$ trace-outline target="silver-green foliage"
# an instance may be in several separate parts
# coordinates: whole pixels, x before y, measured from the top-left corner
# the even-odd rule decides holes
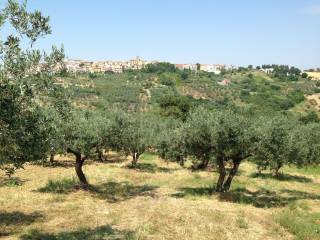
[[[43,111],[43,106],[45,105],[47,97],[55,88],[52,83],[52,72],[62,60],[64,56],[63,49],[53,48],[52,54],[41,53],[41,51],[33,48],[33,44],[41,37],[51,33],[49,25],[49,18],[43,16],[39,11],[29,12],[26,6],[26,2],[20,3],[15,0],[8,0],[6,6],[0,10],[0,30],[6,29],[7,35],[1,33],[0,42],[0,136],[0,166],[6,169],[8,173],[13,173],[12,169],[21,166],[25,161],[37,160],[45,158],[49,146],[48,141],[49,135],[46,123],[48,121],[47,116]]]

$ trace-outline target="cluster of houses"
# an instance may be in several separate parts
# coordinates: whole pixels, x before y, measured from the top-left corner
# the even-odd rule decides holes
[[[178,69],[182,70],[186,69],[195,71],[197,70],[214,73],[216,74],[220,74],[222,70],[232,70],[237,69],[237,67],[232,65],[220,64],[175,64],[175,65]]]
[[[156,62],[150,62],[142,59],[138,57],[132,60],[124,61],[88,61],[68,59],[64,61],[64,67],[70,72],[84,72],[95,73],[106,72],[121,73],[125,70],[138,70],[144,68],[148,64]],[[186,69],[194,71],[199,70],[207,72],[211,72],[216,74],[220,74],[223,69],[228,70],[236,69],[236,67],[232,65],[216,64],[174,64],[178,69],[182,70]]]
[[[144,68],[145,65],[150,63],[138,57],[137,58],[127,61],[98,61],[94,62],[90,61],[76,60],[69,59],[64,61],[64,67],[70,72],[84,72],[95,73],[106,72],[121,73],[125,70],[136,70]]]

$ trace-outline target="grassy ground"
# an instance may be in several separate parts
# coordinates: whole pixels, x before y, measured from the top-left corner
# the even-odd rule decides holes
[[[47,239],[51,240],[86,239],[203,239],[320,239],[320,170],[287,168],[279,179],[273,179],[268,173],[256,177],[254,166],[248,163],[242,164],[240,173],[234,181],[231,193],[221,194],[209,194],[217,177],[217,173],[207,172],[193,172],[174,163],[166,163],[149,154],[145,154],[137,169],[129,169],[127,161],[117,161],[110,163],[87,162],[84,169],[93,187],[88,191],[79,190],[74,176],[73,161],[70,157],[60,157],[55,167],[47,167],[35,165],[28,165],[25,170],[18,171],[15,179],[7,180],[2,175],[0,179],[0,239],[20,239],[24,240]]]

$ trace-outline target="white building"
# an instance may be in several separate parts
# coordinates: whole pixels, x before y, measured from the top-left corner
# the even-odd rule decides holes
[[[200,66],[200,70],[202,71],[209,72],[217,74],[220,74],[221,72],[221,70],[220,65],[212,64],[201,64]]]

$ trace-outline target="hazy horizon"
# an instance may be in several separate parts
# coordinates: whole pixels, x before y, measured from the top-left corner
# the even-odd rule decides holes
[[[139,56],[144,59],[149,60],[169,61],[175,63],[201,63],[230,64],[241,66],[266,64],[270,63],[292,65],[305,69],[309,68],[320,67],[320,0],[314,0],[303,1],[297,0],[286,0],[279,2],[274,0],[254,2],[250,1],[229,1],[225,2],[204,0],[200,1],[162,1],[152,2],[144,0],[130,1],[126,0],[110,2],[100,0],[90,1],[42,1],[28,0],[29,8],[40,10],[51,17],[52,35],[39,41],[36,46],[46,49],[52,44],[64,44],[67,57],[71,59],[81,59],[94,61],[101,60],[124,60]]]

